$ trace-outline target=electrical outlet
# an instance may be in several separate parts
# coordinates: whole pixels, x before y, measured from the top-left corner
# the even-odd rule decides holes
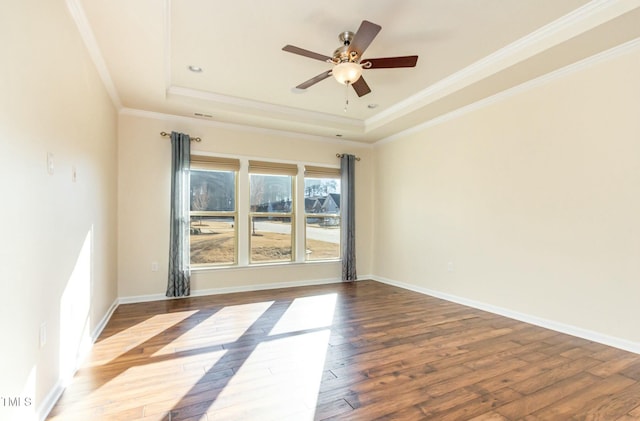
[[[40,348],[42,348],[46,345],[47,339],[47,327],[46,323],[42,323],[40,326],[39,333],[39,344]]]
[[[71,178],[74,183],[77,181],[77,174],[76,167],[74,166],[72,166],[72,171]]]
[[[447,264],[447,271],[450,272],[454,272],[455,270],[454,264],[453,261],[449,261]]]
[[[158,264],[159,263],[155,261],[151,263],[151,271],[156,272],[157,272],[159,268]]]

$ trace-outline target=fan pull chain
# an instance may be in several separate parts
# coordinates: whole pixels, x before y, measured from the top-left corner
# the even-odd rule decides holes
[[[348,97],[349,89],[349,85],[351,85],[347,82],[345,82],[345,89],[346,87],[345,94],[345,103],[344,112],[346,113],[348,108],[349,102]]]

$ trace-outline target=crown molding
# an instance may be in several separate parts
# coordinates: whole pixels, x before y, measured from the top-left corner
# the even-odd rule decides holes
[[[200,100],[218,104],[225,112],[252,115],[262,119],[285,122],[290,120],[301,126],[333,128],[339,132],[351,132],[354,136],[365,135],[397,119],[497,72],[640,6],[640,0],[594,0],[450,76],[375,115],[363,120],[344,117],[318,112],[273,104],[171,85],[171,68],[170,64],[171,50],[170,34],[171,24],[171,0],[164,0],[165,50],[165,95]],[[114,84],[80,0],[65,0],[71,16],[76,25],[107,92],[118,112],[125,109]],[[424,125],[416,126],[376,142],[349,140],[345,138],[337,139],[320,135],[309,135],[287,130],[267,129],[249,126],[249,122],[244,130],[282,135],[341,144],[350,142],[354,145],[372,144],[389,141],[406,135]],[[449,119],[457,113],[469,112],[470,107],[464,107],[447,115]],[[224,123],[228,127],[238,130],[246,126],[236,123]],[[431,120],[426,124],[437,124],[445,116]],[[217,127],[222,127],[223,123],[215,122]],[[484,100],[472,105],[484,104]],[[193,117],[193,121],[204,122]]]
[[[455,119],[464,115],[525,92],[546,84],[552,81],[591,67],[599,63],[607,61],[623,55],[640,49],[640,38],[638,38],[574,63],[496,94],[427,121],[375,142],[374,145],[380,145],[399,140],[408,136],[426,129]]]
[[[220,94],[171,85],[167,90],[167,96],[176,96],[202,100],[245,109],[249,109],[272,114],[279,114],[288,117],[293,117],[300,118],[322,124],[332,124],[345,126],[349,127],[353,130],[364,131],[364,121],[357,119],[350,118],[285,106],[268,103]]]
[[[85,45],[103,84],[114,105],[118,111],[123,108],[119,95],[108,70],[107,66],[87,18],[83,8],[78,0],[66,0],[67,7]]]
[[[328,143],[338,145],[371,149],[374,146],[370,143],[362,142],[342,138],[338,139],[331,137],[322,136],[283,130],[264,128],[234,123],[223,122],[212,120],[207,120],[193,117],[176,115],[130,108],[123,108],[119,110],[119,114],[142,118],[151,119],[169,122],[178,122],[192,125],[196,125],[238,131],[291,138],[302,140]]]
[[[594,0],[525,36],[427,88],[371,117],[365,120],[365,133],[380,127],[396,119],[474,83],[493,74],[591,29],[640,6],[640,0]]]

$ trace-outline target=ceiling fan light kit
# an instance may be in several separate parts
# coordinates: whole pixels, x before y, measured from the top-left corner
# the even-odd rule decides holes
[[[359,98],[371,92],[362,74],[364,69],[396,68],[405,67],[415,67],[419,56],[388,57],[362,60],[362,55],[381,29],[380,25],[364,20],[356,33],[345,31],[339,34],[339,39],[343,45],[336,49],[331,57],[290,45],[283,47],[284,51],[327,62],[334,66],[330,69],[296,86],[297,89],[305,89],[331,76],[335,78],[341,85],[352,85]]]
[[[337,64],[332,70],[332,74],[335,79],[341,84],[352,84],[360,78],[362,74],[362,67],[357,63],[347,61]]]

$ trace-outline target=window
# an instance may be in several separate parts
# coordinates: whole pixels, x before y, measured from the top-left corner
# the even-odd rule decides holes
[[[250,263],[267,262],[286,262],[294,260],[294,216],[295,190],[294,183],[297,170],[297,165],[255,161],[249,161],[250,207],[249,217],[250,229],[250,248],[249,259]]]
[[[239,168],[239,160],[201,156],[191,156],[190,183],[190,260],[192,265],[204,265],[235,264],[237,260],[237,172]]]
[[[306,232],[306,260],[340,259],[340,253],[340,173],[339,169],[307,166],[305,170],[305,184],[304,188]]]
[[[332,260],[341,259],[341,202],[340,170],[336,168],[305,166],[304,174],[298,174],[298,164],[251,160],[243,161],[236,159],[207,156],[194,154],[191,158],[190,177],[190,261],[193,269],[219,266]]]

